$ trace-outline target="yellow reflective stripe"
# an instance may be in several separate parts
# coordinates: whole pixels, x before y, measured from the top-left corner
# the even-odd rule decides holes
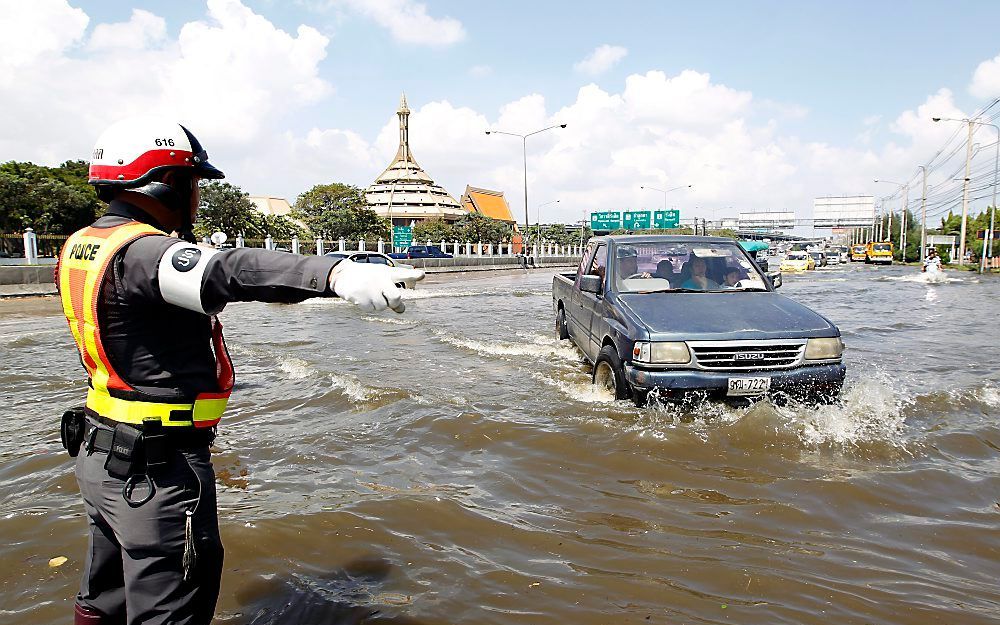
[[[191,404],[163,403],[127,400],[113,397],[97,389],[90,388],[88,393],[86,406],[101,416],[115,421],[133,424],[140,424],[147,419],[159,419],[164,426],[190,426],[196,423],[220,420],[229,398],[209,399],[201,399]],[[193,420],[170,420],[171,411],[186,411],[192,411]]]
[[[194,422],[217,421],[221,418],[226,408],[228,401],[228,397],[223,398],[207,399],[197,399],[194,404],[193,413],[193,418]]]

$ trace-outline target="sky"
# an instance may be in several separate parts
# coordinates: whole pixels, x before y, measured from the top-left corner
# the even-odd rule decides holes
[[[908,182],[955,133],[955,125],[930,122],[930,116],[965,118],[1000,97],[1000,44],[983,26],[999,21],[1000,4],[984,2],[652,2],[448,2],[404,0],[208,0],[107,2],[99,0],[0,0],[0,96],[6,120],[0,138],[0,161],[25,160],[46,164],[87,157],[102,129],[121,117],[144,113],[166,114],[191,128],[230,181],[252,194],[294,198],[317,183],[345,182],[365,187],[389,164],[399,140],[395,110],[404,91],[411,109],[410,136],[415,159],[457,199],[467,184],[505,191],[515,215],[524,216],[522,143],[518,138],[484,134],[488,128],[524,134],[555,124],[568,124],[526,140],[530,218],[544,222],[575,222],[591,211],[679,208],[683,218],[735,216],[739,212],[786,210],[811,218],[813,198],[828,195],[890,195],[895,189],[872,179]],[[995,141],[984,127],[974,139],[982,147]],[[978,150],[977,167],[993,160],[991,150]],[[946,168],[931,175],[931,185],[945,183]],[[678,190],[664,195],[639,186]],[[921,190],[910,188],[911,203]]]

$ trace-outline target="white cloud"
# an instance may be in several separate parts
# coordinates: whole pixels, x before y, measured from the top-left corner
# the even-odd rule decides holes
[[[262,136],[293,110],[326,96],[333,88],[319,76],[319,64],[326,55],[327,38],[311,27],[301,25],[294,35],[280,29],[236,0],[208,0],[206,19],[183,24],[176,39],[167,37],[163,19],[147,11],[134,11],[128,23],[97,24],[79,54],[69,54],[68,44],[38,46],[39,53],[22,57],[21,64],[9,73],[12,80],[0,82],[0,98],[9,117],[17,119],[24,132],[0,135],[0,151],[7,158],[52,162],[87,156],[98,133],[115,119],[142,112],[164,113],[188,124],[217,160],[221,152],[240,153],[250,145],[263,148]],[[39,41],[81,41],[89,18],[76,10],[40,2],[17,3],[16,21],[3,20],[4,28],[14,33],[30,30]]]
[[[594,49],[589,55],[582,60],[574,64],[574,70],[580,73],[596,76],[607,71],[622,60],[628,53],[627,49],[621,46],[615,46],[604,44]]]
[[[93,50],[116,49],[131,49],[140,50],[164,40],[166,36],[166,23],[163,18],[149,12],[134,8],[129,22],[110,24],[98,24],[94,29],[88,41],[88,49]]]
[[[464,40],[466,36],[465,29],[459,20],[449,17],[436,18],[428,15],[426,4],[412,0],[339,0],[355,11],[372,19],[381,26],[389,30],[394,39],[403,43],[433,46],[448,46]]]
[[[974,71],[972,79],[968,89],[972,95],[981,98],[992,98],[1000,96],[1000,54],[998,56],[981,62]]]
[[[0,83],[8,82],[14,69],[30,63],[45,55],[61,53],[81,39],[90,20],[83,10],[71,7],[65,0],[35,0],[31,2],[6,2],[3,7],[3,18],[0,22]]]

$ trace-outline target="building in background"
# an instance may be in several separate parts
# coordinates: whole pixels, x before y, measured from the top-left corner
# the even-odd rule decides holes
[[[452,196],[434,181],[416,162],[410,149],[408,120],[410,112],[403,94],[398,111],[400,135],[397,154],[390,164],[365,191],[366,202],[379,216],[391,219],[393,225],[408,226],[423,220],[440,219],[450,222],[458,221],[467,211]]]
[[[474,187],[467,185],[465,192],[461,198],[461,203],[466,212],[475,212],[491,218],[508,223],[515,231],[517,228],[516,223],[511,213],[509,205],[506,200],[502,191],[498,191]]]
[[[793,211],[763,211],[759,212],[739,212],[738,223],[739,230],[743,230],[759,232],[769,232],[789,230],[795,227],[795,215]]]
[[[288,216],[291,212],[292,208],[287,200],[279,197],[265,196],[255,196],[251,195],[248,199],[253,203],[257,211],[262,214],[267,215]]]

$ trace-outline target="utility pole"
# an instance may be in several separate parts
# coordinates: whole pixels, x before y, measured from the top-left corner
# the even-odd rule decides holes
[[[967,223],[968,209],[968,191],[972,153],[974,121],[968,118],[967,123],[968,127],[967,152],[963,185],[963,208],[960,234],[959,265],[965,265],[966,240]]]
[[[906,263],[906,221],[908,206],[908,185],[904,188],[901,221],[900,248],[901,246],[901,259],[904,264]]]
[[[920,259],[922,265],[924,261],[926,253],[926,206],[927,184],[927,173],[926,166],[920,165],[923,175],[921,203],[921,240]]]

